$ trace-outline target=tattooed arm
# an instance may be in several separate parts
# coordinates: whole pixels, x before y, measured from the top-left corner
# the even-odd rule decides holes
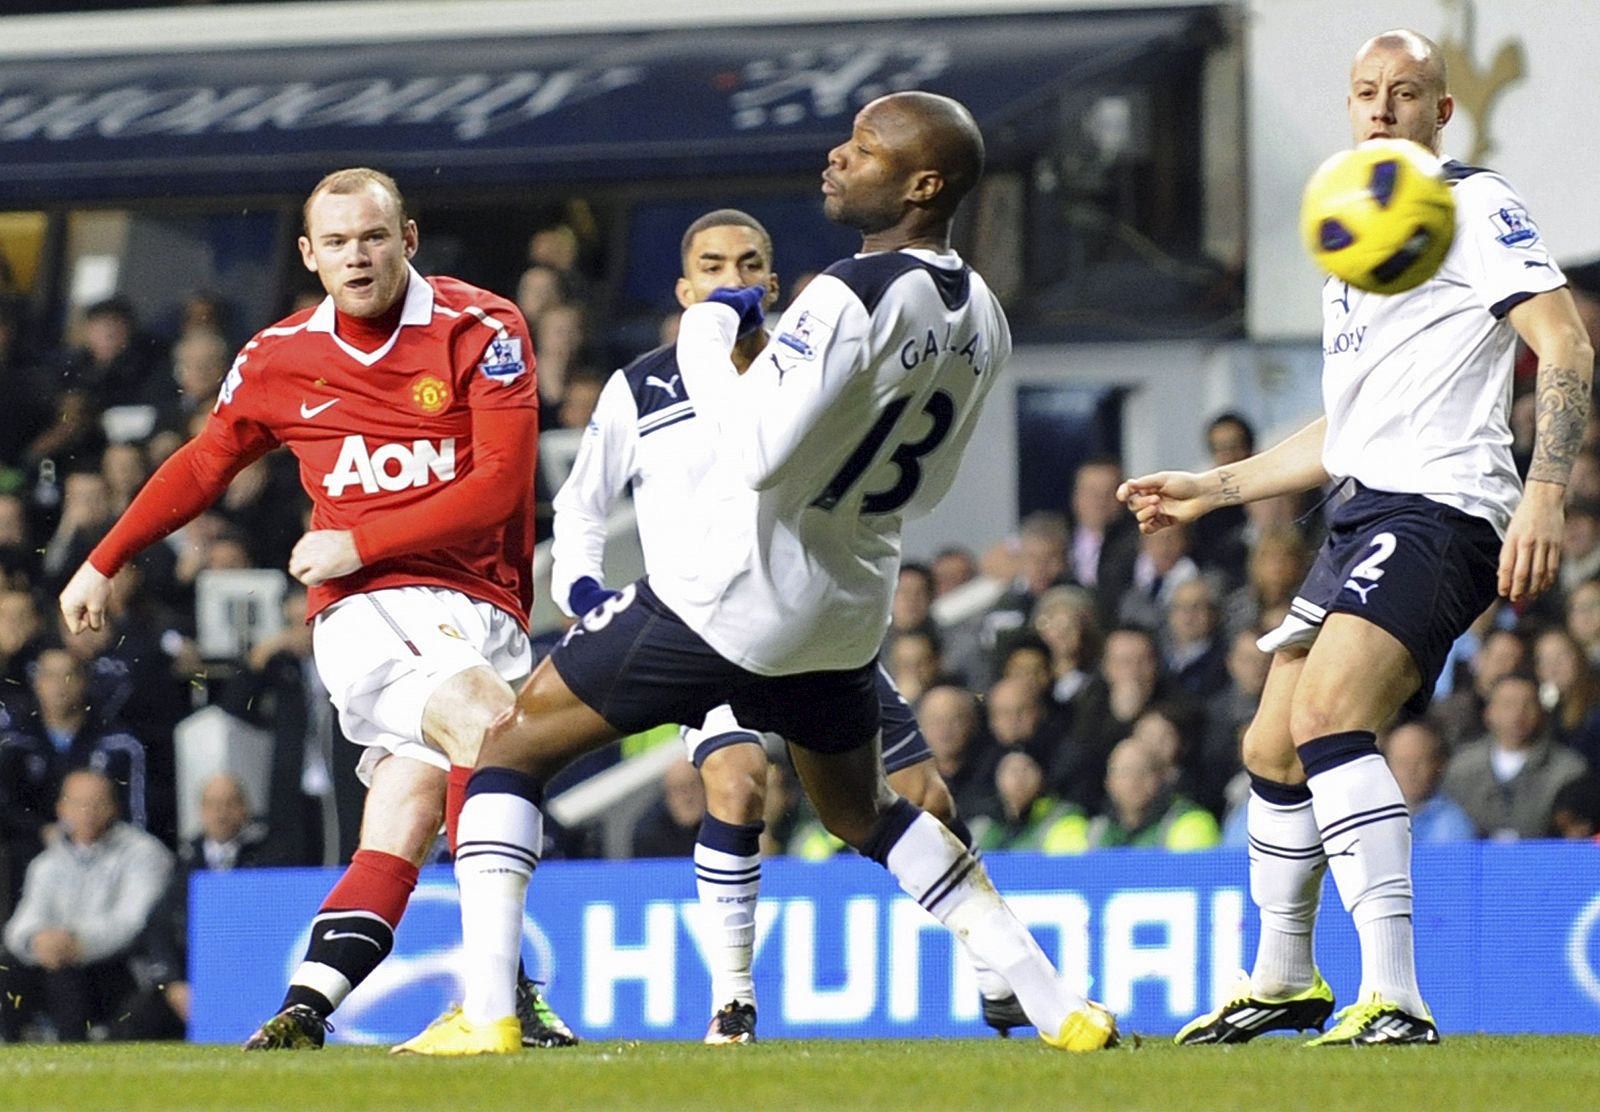
[[[1328,476],[1321,462],[1327,419],[1320,417],[1270,449],[1235,463],[1200,473],[1166,471],[1128,480],[1119,487],[1118,496],[1135,514],[1144,533],[1152,533],[1172,525],[1192,521],[1217,508],[1257,501],[1279,495],[1298,493],[1327,482]]]
[[[1507,532],[1499,566],[1499,592],[1513,601],[1539,594],[1555,584],[1561,555],[1564,526],[1563,499],[1573,463],[1580,449],[1590,411],[1594,352],[1569,290],[1564,287],[1529,299],[1512,309],[1508,317],[1524,341],[1540,356],[1536,387],[1536,439],[1524,497]]]

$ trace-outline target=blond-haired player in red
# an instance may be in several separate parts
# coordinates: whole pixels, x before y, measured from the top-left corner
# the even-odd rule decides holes
[[[393,179],[372,169],[352,168],[330,174],[315,186],[304,205],[300,257],[327,290],[324,301],[263,330],[245,345],[227,375],[208,424],[158,470],[64,589],[59,603],[71,630],[101,627],[113,576],[133,555],[205,510],[245,466],[280,445],[293,451],[314,506],[310,528],[292,550],[288,571],[307,587],[317,667],[349,739],[366,747],[357,770],[368,787],[358,851],[312,923],[309,947],[278,1012],[245,1043],[246,1050],[320,1047],[329,1014],[384,958],[443,818],[453,846],[454,820],[486,726],[514,703],[512,683],[528,673],[537,409],[533,352],[525,323],[512,302],[452,278],[424,278],[410,265],[419,232]],[[527,986],[525,1035],[544,1046],[574,1040]]]

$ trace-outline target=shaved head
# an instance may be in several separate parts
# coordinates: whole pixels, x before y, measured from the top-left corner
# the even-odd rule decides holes
[[[940,174],[946,184],[934,201],[943,212],[952,213],[982,175],[985,157],[984,143],[981,132],[969,111],[960,103],[948,97],[920,91],[908,91],[887,95],[872,102],[866,107],[880,119],[891,119],[906,129],[906,158],[915,162],[917,168],[930,169]]]
[[[1363,59],[1374,51],[1397,52],[1407,54],[1419,65],[1418,73],[1425,83],[1426,91],[1435,97],[1442,97],[1448,92],[1448,77],[1445,59],[1439,47],[1432,40],[1411,29],[1396,29],[1378,34],[1365,42],[1357,52],[1352,68],[1353,73]]]

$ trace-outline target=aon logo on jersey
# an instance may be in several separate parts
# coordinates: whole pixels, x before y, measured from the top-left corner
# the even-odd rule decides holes
[[[324,477],[323,484],[331,497],[339,497],[348,486],[357,485],[367,494],[425,486],[432,477],[444,482],[456,478],[455,438],[447,438],[437,444],[427,440],[414,440],[409,447],[400,443],[385,443],[369,453],[365,440],[360,434],[345,437],[334,468]]]

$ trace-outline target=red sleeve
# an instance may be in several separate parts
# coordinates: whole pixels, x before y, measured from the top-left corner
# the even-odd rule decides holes
[[[429,499],[362,524],[352,530],[353,541],[364,566],[408,552],[438,548],[442,542],[471,531],[490,528],[508,520],[532,487],[537,447],[537,409],[524,406],[510,409],[474,409],[472,442],[473,462],[471,473],[452,485],[446,497]]]
[[[111,577],[135,554],[194,519],[222,494],[240,471],[275,446],[269,439],[242,441],[226,433],[224,422],[213,416],[200,434],[173,453],[145,484],[113,527],[90,554],[87,561],[105,576]]]

